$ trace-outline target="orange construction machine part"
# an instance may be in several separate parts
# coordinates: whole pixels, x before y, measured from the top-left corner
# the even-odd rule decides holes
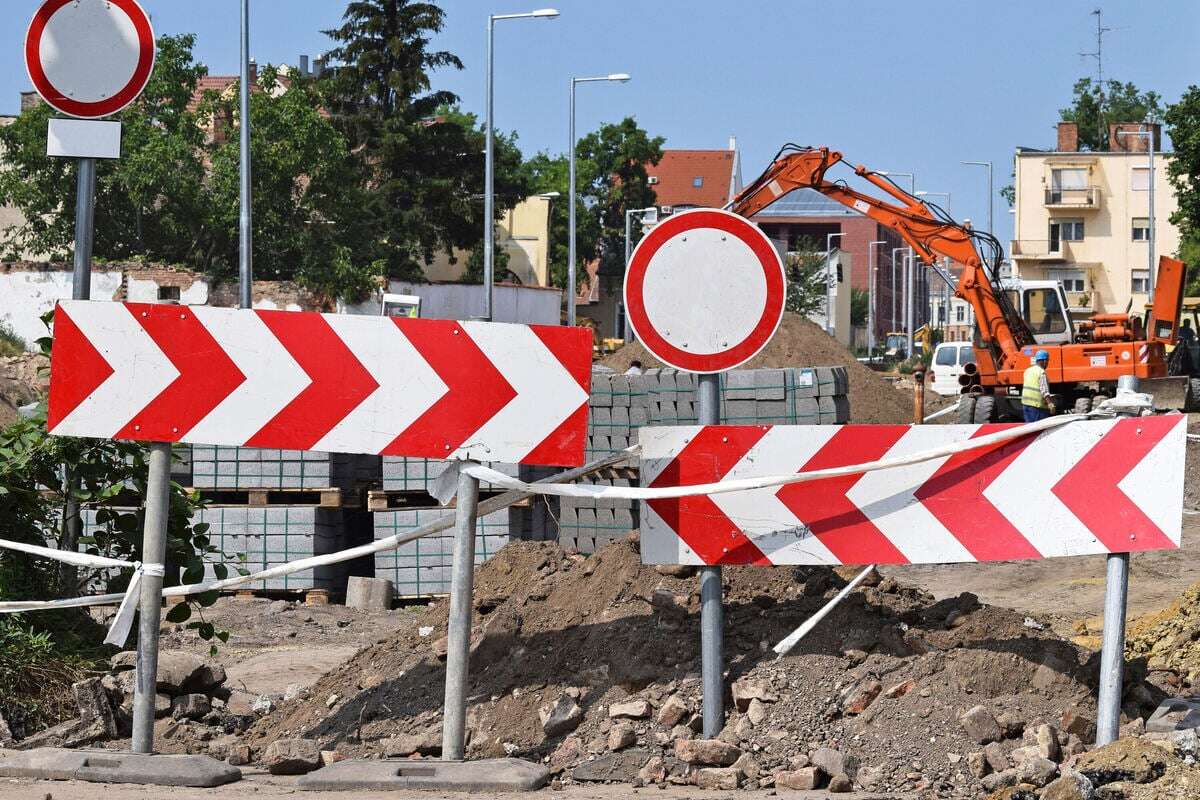
[[[1164,256],[1160,261],[1149,336],[1142,340],[1140,326],[1124,315],[1106,315],[1091,321],[1076,344],[1038,346],[1027,325],[1005,294],[997,289],[994,278],[1001,253],[999,243],[990,235],[961,225],[899,187],[886,177],[859,165],[852,171],[898,202],[893,203],[826,179],[827,170],[844,161],[841,154],[828,148],[785,146],[766,171],[736,196],[729,209],[749,218],[791,191],[809,187],[896,231],[928,265],[945,256],[964,267],[955,294],[973,306],[983,347],[975,349],[982,387],[990,388],[1019,386],[1036,349],[1046,349],[1050,355],[1048,370],[1051,383],[1111,382],[1131,373],[1141,378],[1165,377],[1167,373],[1165,346],[1174,343],[1182,298],[1184,264]],[[995,254],[989,266],[981,256],[976,243],[985,242]]]

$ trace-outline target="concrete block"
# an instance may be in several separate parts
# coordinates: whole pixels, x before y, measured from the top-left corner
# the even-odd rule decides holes
[[[835,413],[839,424],[844,424],[850,421],[851,408],[849,398],[844,395],[838,395],[834,397]]]
[[[816,375],[817,389],[818,396],[832,395],[836,393],[836,389],[834,371],[833,367],[816,367],[814,371]]]
[[[836,409],[835,398],[831,395],[818,397],[818,412],[822,413],[836,414]]]
[[[756,402],[752,399],[745,400],[729,400],[724,403],[723,416],[725,422],[731,424],[753,424],[756,418]]]
[[[754,376],[755,398],[760,401],[767,400],[774,400],[781,401],[785,399],[787,375],[784,369],[759,369],[753,371]]]
[[[792,372],[791,384],[794,388],[795,395],[799,398],[809,398],[817,396],[817,378],[814,370],[810,368],[794,368]]]
[[[724,389],[723,393],[726,400],[753,400],[755,396],[756,370],[734,370],[724,374]]]
[[[52,780],[76,780],[88,782],[209,788],[241,780],[242,774],[239,769],[206,756],[190,755],[137,754],[121,751],[89,750],[72,750],[57,748],[40,748],[24,752],[8,752],[6,758],[0,760],[0,777]]]
[[[502,792],[529,792],[539,789],[549,781],[551,771],[545,766],[517,759],[489,759],[455,762],[426,759],[404,760],[348,760],[337,762],[300,778],[296,784],[301,790],[327,792],[337,791],[418,790],[483,793]]]
[[[791,411],[791,405],[785,400],[760,400],[756,404],[755,418],[759,422],[766,422],[779,423],[790,421]]]
[[[795,403],[797,416],[802,417],[815,416],[819,410],[819,404],[817,398],[813,397],[807,398],[798,398]]]
[[[385,578],[375,578],[351,576],[348,580],[347,585],[345,606],[364,611],[383,611],[390,610],[393,593],[393,583]]]

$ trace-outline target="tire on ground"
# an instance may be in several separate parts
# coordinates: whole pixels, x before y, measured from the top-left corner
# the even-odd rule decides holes
[[[1189,390],[1187,399],[1185,403],[1185,410],[1190,411],[1200,411],[1200,377],[1192,377],[1189,382]]]
[[[978,398],[975,405],[972,421],[976,424],[981,424],[995,421],[995,397],[991,395],[986,395]]]
[[[956,413],[957,422],[961,424],[972,424],[974,420],[974,412],[978,398],[973,395],[960,395],[960,398]]]

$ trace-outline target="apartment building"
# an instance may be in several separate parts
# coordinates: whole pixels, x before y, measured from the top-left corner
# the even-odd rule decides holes
[[[1153,141],[1154,255],[1175,255],[1179,246],[1179,230],[1168,221],[1178,205],[1166,173],[1172,154],[1161,152],[1160,125],[1148,123],[1114,123],[1109,126],[1109,152],[1079,151],[1077,124],[1062,121],[1058,126],[1057,147],[1052,151],[1019,148],[1015,160],[1015,236],[1010,248],[1015,275],[1026,280],[1048,279],[1062,281],[1071,313],[1079,317],[1141,308],[1148,298],[1150,279],[1150,145]]]

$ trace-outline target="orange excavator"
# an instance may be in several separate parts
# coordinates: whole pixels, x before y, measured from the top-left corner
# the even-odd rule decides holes
[[[794,189],[811,188],[896,231],[927,265],[944,256],[963,267],[954,293],[973,307],[977,324],[975,347],[977,371],[964,386],[968,421],[980,422],[1020,418],[1019,396],[1024,373],[1037,349],[1049,351],[1048,376],[1060,410],[1087,411],[1095,400],[1113,395],[1119,377],[1132,374],[1140,378],[1141,390],[1154,395],[1157,408],[1181,408],[1186,402],[1188,379],[1168,377],[1167,348],[1176,342],[1182,300],[1185,268],[1184,263],[1164,256],[1160,261],[1152,306],[1145,329],[1140,317],[1126,314],[1099,314],[1072,326],[1061,286],[1025,291],[1018,285],[1001,282],[998,269],[1004,251],[995,236],[957,223],[935,204],[925,202],[900,188],[886,176],[858,165],[853,172],[893,199],[895,203],[853,189],[843,180],[829,180],[825,173],[843,161],[841,153],[828,149],[788,145],[781,149],[767,170],[738,194],[728,209],[748,219]]]

